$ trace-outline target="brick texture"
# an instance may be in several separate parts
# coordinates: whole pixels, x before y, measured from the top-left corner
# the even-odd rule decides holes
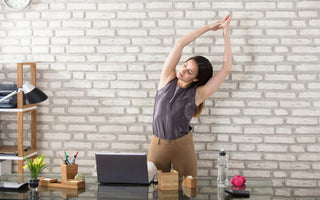
[[[225,148],[231,163],[230,176],[240,173],[250,177],[254,176],[272,178],[276,186],[284,179],[282,186],[291,187],[303,185],[307,187],[319,186],[320,169],[319,164],[320,100],[320,29],[319,2],[299,0],[293,1],[272,0],[268,1],[191,1],[187,0],[167,1],[128,1],[67,1],[42,0],[31,3],[31,6],[22,11],[11,10],[0,3],[0,60],[22,59],[39,61],[37,75],[38,86],[48,94],[49,99],[38,106],[38,145],[39,153],[45,153],[45,159],[48,166],[47,172],[57,172],[60,164],[58,155],[65,151],[74,153],[79,150],[80,173],[91,174],[94,164],[94,152],[147,152],[152,132],[152,123],[153,102],[163,62],[177,39],[191,30],[221,18],[229,12],[233,17],[231,24],[231,38],[234,63],[232,72],[219,90],[205,104],[205,108],[200,118],[192,120],[196,150],[199,161],[199,175],[216,176],[216,159],[220,148]],[[181,63],[189,57],[198,54],[208,57],[212,61],[215,73],[221,67],[223,55],[223,44],[222,31],[207,33],[184,49]],[[16,144],[16,114],[0,113],[1,145]],[[1,64],[0,83],[15,83],[15,65]],[[289,189],[280,188],[274,193],[286,197],[294,192]],[[293,193],[304,194],[309,193],[309,187]],[[25,128],[30,127],[30,117],[25,117]],[[27,145],[30,132],[26,131],[25,141]],[[311,194],[319,196],[319,192]]]

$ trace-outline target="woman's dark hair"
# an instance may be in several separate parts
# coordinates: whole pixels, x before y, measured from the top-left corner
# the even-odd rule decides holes
[[[202,56],[196,56],[189,58],[186,62],[190,60],[194,60],[196,63],[198,67],[198,73],[196,77],[199,80],[196,82],[191,83],[190,87],[197,86],[201,86],[207,83],[208,80],[212,77],[213,73],[212,65],[211,65],[210,61],[206,58]]]
[[[206,58],[202,56],[196,56],[189,58],[186,62],[190,60],[194,60],[196,63],[198,67],[198,73],[196,77],[199,80],[196,82],[191,83],[190,87],[199,86],[201,86],[207,83],[209,79],[213,76],[213,71],[212,66],[209,60]],[[204,103],[201,103],[198,107],[197,111],[193,114],[193,117],[198,117],[202,111],[204,106]]]

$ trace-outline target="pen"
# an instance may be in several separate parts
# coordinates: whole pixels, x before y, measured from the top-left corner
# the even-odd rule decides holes
[[[74,164],[75,164],[75,161],[77,157],[78,153],[78,151],[71,160],[71,163]]]
[[[71,163],[69,161],[68,158],[68,154],[67,156],[66,152],[64,152],[66,159],[66,163],[67,165]]]
[[[78,153],[78,152],[77,152],[74,157],[74,164],[77,157]]]

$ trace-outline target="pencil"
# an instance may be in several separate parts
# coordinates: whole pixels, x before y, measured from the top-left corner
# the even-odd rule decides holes
[[[60,154],[59,155],[59,156],[63,163],[65,163],[65,162]]]

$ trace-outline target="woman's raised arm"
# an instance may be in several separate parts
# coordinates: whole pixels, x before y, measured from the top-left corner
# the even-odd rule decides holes
[[[231,20],[231,16],[229,14],[223,27],[222,25],[223,31],[223,36],[225,41],[224,50],[223,64],[221,70],[212,77],[205,85],[201,86],[197,89],[196,98],[196,105],[198,106],[216,92],[226,78],[230,72],[232,67],[232,55],[230,39],[229,26]]]
[[[183,49],[186,46],[200,36],[206,32],[210,30],[211,30],[215,31],[224,28],[220,25],[227,21],[229,15],[226,16],[226,17],[216,22],[202,27],[186,35],[179,39],[171,51],[164,64],[161,75],[160,79],[160,83],[158,89],[160,89],[163,87],[170,81],[176,77],[176,73],[175,69],[180,60]]]

